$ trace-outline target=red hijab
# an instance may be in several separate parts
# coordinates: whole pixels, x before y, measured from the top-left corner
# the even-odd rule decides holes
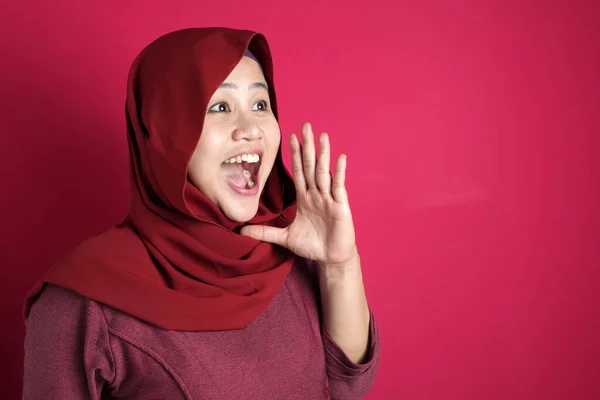
[[[273,112],[277,115],[270,50],[264,36],[255,32],[222,28],[194,28],[173,32],[160,37],[143,50],[134,61],[129,74],[126,105],[127,133],[130,152],[131,202],[130,211],[124,222],[97,236],[89,239],[57,261],[28,294],[25,304],[25,317],[46,283],[59,285],[164,329],[189,331],[238,329],[246,327],[266,308],[280,288],[291,268],[294,256],[285,249],[239,235],[241,224],[231,221],[187,179],[187,166],[199,139],[209,99],[249,49],[261,65],[269,88]],[[257,214],[249,223],[284,227],[290,223],[295,214],[295,192],[293,182],[282,161],[280,148],[274,166],[264,189]]]

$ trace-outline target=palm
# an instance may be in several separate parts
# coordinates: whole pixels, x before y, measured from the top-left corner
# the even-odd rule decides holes
[[[293,175],[297,193],[297,211],[295,220],[285,229],[258,226],[243,228],[242,233],[258,239],[278,244],[287,248],[299,256],[324,263],[331,264],[341,263],[351,258],[356,251],[354,227],[344,182],[345,178],[346,160],[344,155],[337,160],[333,180],[329,169],[330,157],[329,142],[326,134],[321,134],[319,146],[319,156],[317,161],[312,130],[306,123],[303,127],[303,145],[300,145],[295,135],[290,138]]]
[[[336,263],[343,262],[352,251],[354,246],[354,229],[350,209],[347,204],[340,204],[332,199],[324,199],[319,191],[309,190],[297,197],[298,206],[297,215],[295,219],[288,229],[287,241],[285,246],[299,256],[314,260],[325,261],[329,263]]]

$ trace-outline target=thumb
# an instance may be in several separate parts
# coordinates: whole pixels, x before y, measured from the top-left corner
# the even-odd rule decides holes
[[[242,235],[254,238],[254,239],[270,243],[276,244],[280,246],[285,247],[287,240],[287,228],[279,228],[267,226],[259,225],[249,225],[241,228],[240,233]]]

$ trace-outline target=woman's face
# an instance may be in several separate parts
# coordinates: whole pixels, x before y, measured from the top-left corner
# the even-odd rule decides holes
[[[201,136],[188,166],[188,175],[191,182],[220,208],[229,219],[238,222],[247,222],[257,214],[260,196],[273,166],[281,139],[279,126],[272,111],[266,81],[258,64],[248,57],[244,57],[210,99]]]

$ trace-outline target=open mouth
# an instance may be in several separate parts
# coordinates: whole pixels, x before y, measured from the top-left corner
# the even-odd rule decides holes
[[[222,167],[225,173],[227,179],[231,185],[240,190],[246,191],[250,190],[254,193],[254,187],[258,188],[259,174],[261,162],[261,155],[256,153],[246,153],[228,159],[223,162]]]

